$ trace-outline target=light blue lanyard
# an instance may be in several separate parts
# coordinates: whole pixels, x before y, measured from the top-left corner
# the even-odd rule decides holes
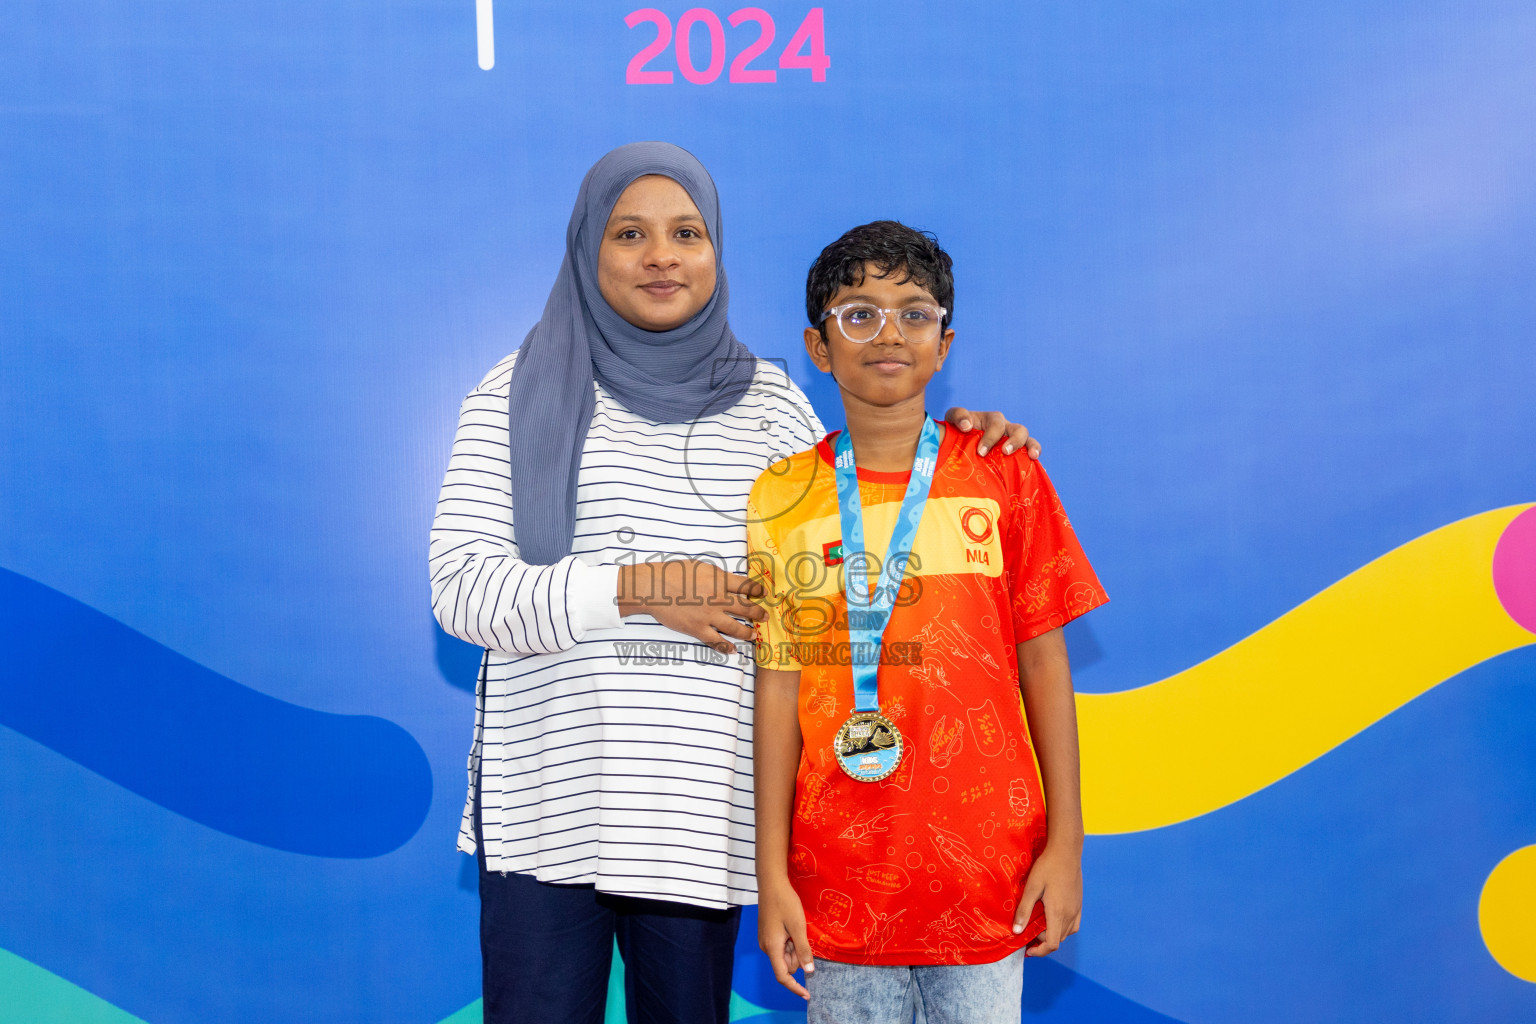
[[[847,430],[841,431],[836,442],[834,465],[841,524],[846,603],[848,611],[851,664],[854,679],[856,712],[879,711],[878,674],[881,641],[897,596],[934,477],[941,434],[939,426],[930,418],[925,420],[907,487],[885,555],[877,585],[871,595],[867,571],[869,557],[865,550],[862,512],[854,454]]]

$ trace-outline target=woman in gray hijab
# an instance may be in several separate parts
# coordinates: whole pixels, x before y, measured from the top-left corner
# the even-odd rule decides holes
[[[565,257],[540,321],[466,398],[432,530],[430,562],[433,610],[445,631],[484,648],[460,849],[479,857],[484,1005],[486,1021],[602,1021],[614,942],[624,958],[630,1021],[727,1022],[733,952],[741,906],[754,903],[751,743],[752,660],[735,646],[752,638],[755,586],[744,578],[746,496],[757,475],[774,461],[812,445],[825,434],[806,397],[776,365],[756,359],[731,331],[718,199],[710,175],[692,155],[668,143],[621,146],[598,161],[583,180],[568,227]],[[948,418],[960,430],[984,423],[986,445],[1025,446],[1029,435],[1000,416],[952,409]]]

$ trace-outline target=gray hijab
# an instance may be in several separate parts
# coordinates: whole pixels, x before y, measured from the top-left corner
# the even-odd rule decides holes
[[[616,148],[600,159],[583,179],[568,226],[565,257],[541,318],[521,344],[510,386],[510,474],[516,538],[523,561],[550,565],[570,553],[574,534],[578,466],[595,407],[594,378],[627,409],[655,423],[684,423],[728,409],[745,394],[755,371],[755,358],[735,337],[727,321],[728,291],[722,260],[722,233],[715,184],[698,160],[682,148],[663,142],[639,142]],[[606,223],[619,196],[634,180],[654,173],[673,179],[687,191],[704,219],[717,258],[716,289],[707,304],[686,323],[669,331],[652,332],[628,323],[613,310],[599,292],[596,262]]]

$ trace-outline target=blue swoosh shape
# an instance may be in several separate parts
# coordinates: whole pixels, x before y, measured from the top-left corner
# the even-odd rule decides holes
[[[422,747],[399,725],[377,717],[329,714],[279,700],[222,676],[79,601],[21,575],[0,568],[0,722],[158,805],[226,834],[280,850],[333,858],[373,858],[398,848],[418,832],[433,796],[431,768]]]

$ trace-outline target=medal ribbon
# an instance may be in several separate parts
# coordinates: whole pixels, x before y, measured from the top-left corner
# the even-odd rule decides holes
[[[935,473],[942,430],[930,417],[925,419],[907,486],[873,594],[868,579],[869,556],[865,550],[862,512],[854,453],[846,428],[836,440],[834,466],[842,533],[844,570],[856,712],[879,711],[878,672],[882,639],[899,591]]]

